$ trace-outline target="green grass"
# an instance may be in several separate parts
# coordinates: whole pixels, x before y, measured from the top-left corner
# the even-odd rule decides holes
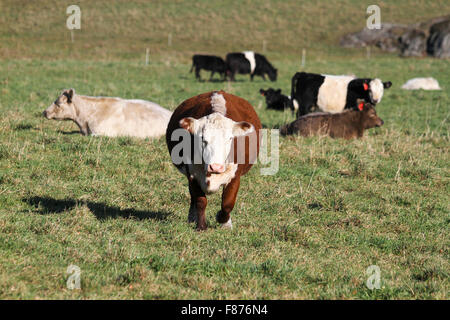
[[[200,15],[199,21],[217,19],[226,24],[237,11],[231,4],[221,5],[230,10],[222,16],[208,16],[214,6],[206,1],[207,11],[203,12],[200,5],[154,3],[155,12],[149,9],[152,5],[136,0],[137,9],[131,4],[122,3],[106,8],[98,20],[84,22],[100,31],[77,35],[75,44],[48,46],[52,36],[63,37],[58,28],[50,29],[53,19],[64,23],[65,17],[44,19],[29,33],[25,32],[34,24],[24,12],[37,8],[35,3],[12,7],[10,1],[1,1],[0,21],[20,21],[0,30],[3,38],[0,53],[0,280],[0,298],[15,299],[106,299],[225,299],[449,299],[449,145],[450,61],[431,59],[401,59],[396,56],[377,53],[368,61],[361,52],[336,48],[333,42],[342,30],[354,31],[354,1],[346,1],[347,12],[334,13],[332,5],[325,1],[316,7],[308,1],[304,9],[324,11],[322,24],[328,26],[337,15],[349,14],[349,21],[332,34],[327,34],[316,48],[326,50],[307,59],[307,71],[377,77],[394,82],[376,110],[386,125],[366,132],[364,139],[350,141],[321,138],[280,138],[280,168],[275,176],[260,176],[261,164],[256,165],[243,179],[235,208],[232,213],[234,230],[219,229],[213,217],[220,207],[220,193],[209,197],[207,213],[209,227],[206,232],[196,232],[194,226],[187,223],[189,196],[187,180],[172,166],[164,139],[144,140],[126,138],[84,137],[73,132],[78,128],[72,123],[45,120],[40,114],[64,88],[74,87],[78,93],[148,99],[172,110],[188,97],[211,90],[222,89],[251,101],[266,128],[275,127],[293,119],[292,114],[267,110],[258,89],[271,86],[289,92],[291,74],[300,69],[294,46],[285,39],[278,39],[279,49],[269,46],[267,56],[280,71],[277,83],[263,82],[259,77],[252,83],[242,75],[236,83],[196,82],[190,70],[189,56],[198,44],[203,51],[209,48],[216,29],[188,41],[199,22],[186,28],[185,43],[174,36],[173,48],[164,47],[165,34],[160,43],[150,37],[175,25],[175,21],[161,19],[153,31],[148,21],[149,41],[135,21],[121,22],[117,16],[135,12],[136,17],[152,12],[151,16]],[[260,22],[257,7],[251,7],[236,19],[274,37],[285,32],[291,37],[290,24],[269,24],[270,13],[264,13]],[[437,92],[409,92],[399,89],[402,83],[415,76],[434,76],[444,90]],[[421,15],[427,2],[420,1],[411,9],[405,1],[381,4],[392,9],[385,14],[410,22]],[[66,269],[71,263],[81,267],[81,290],[68,290]],[[381,268],[381,290],[368,290],[366,270],[372,264]],[[105,28],[100,22],[112,18],[118,27],[102,41],[117,45],[94,46]],[[247,36],[221,45],[213,53],[225,53],[229,48],[239,50],[252,37]],[[160,50],[145,67],[141,52],[148,41]],[[281,13],[293,6],[291,2],[265,2],[262,6]],[[306,42],[312,46],[317,34],[304,20]],[[441,2],[436,1],[426,14],[444,12]],[[126,34],[139,38],[135,48],[128,48]],[[237,33],[243,24],[230,24],[227,37]],[[57,12],[52,1],[45,1],[50,13]],[[86,37],[86,51],[81,50],[80,37]],[[46,16],[45,10],[35,10],[37,19]],[[256,34],[254,48],[264,36]],[[26,48],[14,53],[11,48]]]

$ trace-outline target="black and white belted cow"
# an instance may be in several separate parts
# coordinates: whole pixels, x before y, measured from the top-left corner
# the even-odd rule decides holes
[[[252,82],[255,75],[261,76],[265,80],[266,73],[271,81],[276,81],[277,77],[277,69],[272,66],[265,56],[259,54],[252,51],[243,51],[245,52],[228,53],[226,57],[226,61],[228,69],[227,71],[231,81],[235,81],[235,74],[250,74],[250,78]]]
[[[373,79],[369,78],[356,78],[352,76],[347,76],[318,74],[302,72],[298,72],[292,77],[291,98],[299,103],[299,108],[297,112],[297,118],[310,112],[312,108],[316,107],[321,111],[331,113],[337,113],[341,112],[345,109],[358,109],[357,99],[361,99],[374,105],[380,102],[384,93],[384,89],[390,88],[392,84],[390,81],[384,82],[377,78]]]

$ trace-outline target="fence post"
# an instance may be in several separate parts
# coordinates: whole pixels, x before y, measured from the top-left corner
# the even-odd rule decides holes
[[[303,49],[302,52],[302,56],[301,67],[304,68],[306,63],[306,49]]]

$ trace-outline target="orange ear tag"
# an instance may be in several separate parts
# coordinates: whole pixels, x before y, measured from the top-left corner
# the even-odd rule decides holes
[[[363,87],[366,92],[368,90],[368,86],[367,83],[363,83]]]
[[[362,111],[364,106],[364,104],[362,101],[360,104],[359,102],[358,108],[361,112]]]

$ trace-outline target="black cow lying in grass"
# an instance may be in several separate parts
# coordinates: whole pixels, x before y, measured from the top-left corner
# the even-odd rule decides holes
[[[293,113],[298,107],[297,101],[291,101],[290,96],[288,96],[281,94],[281,89],[274,90],[273,88],[270,88],[266,90],[260,89],[260,94],[265,97],[267,106],[267,109],[272,109],[282,111],[289,108],[290,109],[291,109]]]
[[[363,136],[364,130],[380,126],[384,124],[383,120],[377,116],[375,109],[373,104],[366,103],[362,100],[358,100],[358,108],[361,110],[347,110],[341,113],[334,114],[326,113],[315,113],[303,116],[291,123],[283,126],[279,129],[282,135],[288,135],[297,134],[305,137],[315,135],[326,135],[335,138],[345,138],[343,139],[360,138]]]
[[[208,55],[194,55],[192,59],[193,63],[190,71],[191,73],[195,67],[195,75],[197,80],[201,81],[200,71],[203,69],[211,72],[210,79],[211,80],[213,76],[216,72],[222,76],[222,80],[225,80],[226,76],[227,66],[225,62],[221,57]]]
[[[245,51],[243,52],[231,53],[227,54],[226,59],[227,66],[228,68],[227,72],[229,77],[231,81],[235,81],[235,74],[249,74],[252,82],[255,75],[261,76],[265,80],[266,73],[271,81],[276,81],[277,77],[277,71],[263,55],[256,53],[252,51]]]
[[[357,99],[362,99],[375,105],[380,102],[385,89],[391,87],[391,81],[383,82],[379,79],[361,78],[356,78],[352,76],[345,76],[327,75],[299,72],[292,77],[291,99],[296,99],[299,103],[299,108],[297,114],[297,118],[310,112],[312,108],[317,107],[320,111],[332,113],[337,113],[341,112],[345,109],[352,109],[357,110]]]

